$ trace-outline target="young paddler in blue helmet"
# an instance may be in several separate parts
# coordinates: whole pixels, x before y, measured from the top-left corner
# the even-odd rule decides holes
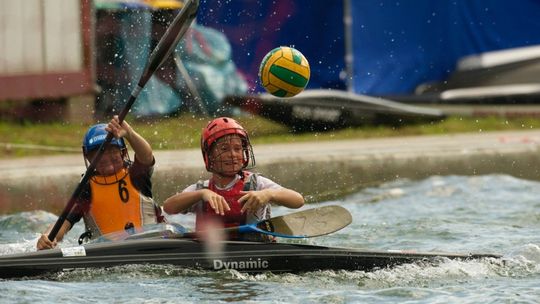
[[[72,227],[76,223],[83,217],[86,228],[85,237],[92,239],[104,234],[141,227],[147,224],[162,222],[161,209],[153,202],[151,178],[155,161],[152,150],[148,142],[141,136],[125,121],[120,124],[117,115],[107,124],[97,124],[89,128],[83,139],[83,156],[87,167],[96,154],[110,131],[115,137],[106,147],[100,160],[96,165],[96,169],[82,193],[77,203],[70,213],[53,242],[48,239],[48,231],[39,238],[37,244],[37,250],[53,248]],[[124,138],[135,152],[134,162],[130,161]]]

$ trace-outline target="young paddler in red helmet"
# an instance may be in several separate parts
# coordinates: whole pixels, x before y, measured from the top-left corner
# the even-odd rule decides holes
[[[117,115],[107,124],[97,124],[89,128],[83,139],[83,154],[87,167],[110,131],[115,136],[106,147],[100,160],[96,165],[95,173],[91,177],[75,206],[60,229],[54,241],[50,241],[47,236],[48,232],[44,233],[37,241],[37,250],[53,248],[73,226],[77,222],[83,217],[86,228],[85,237],[92,239],[111,232],[131,229],[163,221],[160,208],[153,202],[151,178],[155,161],[151,147],[146,140],[142,137],[125,121],[120,125]],[[128,141],[135,153],[133,162],[130,161],[124,138]]]
[[[181,192],[167,199],[164,204],[164,211],[170,214],[196,212],[196,231],[204,230],[207,222],[218,222],[221,227],[231,227],[260,221],[271,217],[270,203],[274,203],[291,208],[301,208],[304,203],[304,198],[297,192],[283,187],[269,179],[245,170],[254,166],[255,159],[248,135],[245,129],[233,119],[224,117],[212,120],[202,131],[201,146],[203,158],[206,168],[212,175],[209,180],[201,181],[188,187]],[[229,235],[229,239],[253,240],[266,240],[264,236],[258,236],[254,239],[252,234],[248,235]]]

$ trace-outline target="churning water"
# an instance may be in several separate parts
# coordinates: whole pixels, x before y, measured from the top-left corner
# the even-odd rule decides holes
[[[386,250],[399,249],[424,251],[485,252],[501,254],[504,258],[470,261],[456,261],[442,260],[436,264],[411,264],[371,272],[325,271],[300,274],[269,274],[249,275],[235,271],[207,272],[163,266],[125,266],[106,269],[80,270],[60,273],[46,279],[0,280],[0,302],[53,303],[61,302],[170,303],[209,302],[362,303],[477,303],[481,302],[498,303],[540,303],[540,183],[502,175],[470,177],[456,176],[433,177],[420,181],[400,180],[364,190],[348,197],[323,204],[341,204],[353,214],[353,224],[334,234],[302,242],[322,245]],[[0,254],[28,251],[32,251],[39,232],[57,219],[55,215],[41,211],[0,216]],[[64,246],[74,245],[77,235],[83,231],[79,223],[67,237]],[[274,208],[277,215],[289,212],[282,208]]]

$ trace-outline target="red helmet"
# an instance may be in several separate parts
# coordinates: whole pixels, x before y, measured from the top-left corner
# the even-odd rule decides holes
[[[242,138],[244,147],[243,168],[252,167],[255,165],[255,161],[252,149],[247,132],[238,122],[231,118],[225,117],[221,117],[213,120],[202,130],[201,143],[201,148],[205,164],[207,171],[212,172],[211,167],[211,163],[209,156],[212,145],[219,139],[227,135],[237,134]]]

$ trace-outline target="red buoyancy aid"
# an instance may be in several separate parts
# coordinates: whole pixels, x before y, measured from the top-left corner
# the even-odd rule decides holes
[[[215,212],[207,202],[203,202],[199,206],[195,208],[196,216],[196,230],[201,231],[205,230],[209,222],[213,223],[212,229],[219,228],[214,226],[217,224],[224,228],[250,224],[255,220],[258,221],[266,219],[266,216],[270,216],[269,211],[265,209],[263,215],[243,214],[241,212],[242,204],[237,200],[242,196],[241,191],[252,191],[257,189],[257,174],[245,171],[243,179],[238,180],[232,188],[225,190],[219,190],[211,180],[207,183],[200,181],[197,184],[197,189],[207,188],[224,197],[228,204],[231,210],[226,212],[224,216],[218,215]],[[239,234],[236,232],[230,232],[227,239],[234,240],[238,239],[250,241],[269,242],[275,241],[273,237],[257,233],[251,233]]]
[[[210,181],[208,185],[208,189],[224,197],[230,207],[230,211],[225,211],[225,215],[223,216],[215,214],[215,212],[207,202],[203,202],[202,207],[197,211],[196,222],[196,230],[200,230],[203,229],[205,222],[211,220],[215,223],[221,223],[224,228],[242,225],[246,223],[246,214],[241,213],[242,204],[237,200],[242,196],[241,191],[244,191],[245,181],[249,179],[249,174],[245,174],[244,178],[237,181],[233,187],[229,189],[218,189],[212,179]]]

